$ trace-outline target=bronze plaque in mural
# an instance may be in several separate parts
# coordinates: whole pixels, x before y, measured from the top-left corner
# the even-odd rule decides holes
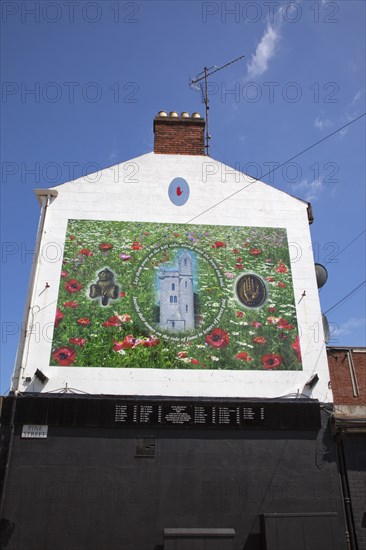
[[[239,300],[244,306],[251,308],[257,308],[262,306],[265,302],[267,298],[267,290],[264,281],[258,276],[252,273],[247,273],[242,276],[237,280],[236,285],[236,293]]]

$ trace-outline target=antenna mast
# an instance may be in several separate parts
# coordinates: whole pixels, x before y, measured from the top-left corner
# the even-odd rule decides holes
[[[245,57],[246,56],[242,55],[241,56],[231,61],[220,67],[214,66],[209,68],[205,67],[203,71],[197,75],[195,79],[190,79],[189,83],[190,87],[201,91],[202,95],[202,102],[205,103],[205,116],[206,120],[205,135],[205,151],[206,155],[209,155],[209,141],[211,137],[209,133],[209,105],[208,82],[208,77],[217,72],[236,62]],[[204,80],[204,90],[202,84],[200,84],[199,88],[195,85],[201,81]]]

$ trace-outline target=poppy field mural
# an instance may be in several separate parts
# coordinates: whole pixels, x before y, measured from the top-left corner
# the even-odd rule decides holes
[[[300,370],[302,366],[286,229],[264,228],[82,220],[69,220],[67,229],[54,328],[50,364],[56,366],[125,368],[260,370]]]

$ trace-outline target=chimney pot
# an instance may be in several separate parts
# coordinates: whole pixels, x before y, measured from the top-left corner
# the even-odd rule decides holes
[[[177,111],[171,111],[168,116],[165,111],[160,111],[154,120],[154,153],[159,154],[194,155],[205,155],[204,136],[205,120],[196,112],[189,116],[188,112],[182,112],[179,117]]]

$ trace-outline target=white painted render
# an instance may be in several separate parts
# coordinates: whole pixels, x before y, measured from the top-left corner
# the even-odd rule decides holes
[[[210,157],[182,155],[161,155],[150,153],[90,175],[47,190],[38,191],[37,195],[58,194],[50,198],[41,232],[40,252],[37,258],[33,282],[30,286],[25,320],[28,332],[19,348],[12,389],[21,392],[48,392],[68,389],[95,394],[229,397],[295,397],[299,394],[305,394],[325,402],[333,400],[328,385],[329,377],[318,293],[307,213],[307,203],[260,181],[256,181]],[[63,249],[68,219],[80,219],[174,223],[185,223],[286,228],[290,247],[291,265],[303,364],[303,371],[248,371],[133,369],[69,367],[49,366],[53,328],[62,263]],[[177,177],[185,178],[190,187],[190,198],[184,206],[175,206],[169,201],[168,188],[171,180]],[[319,375],[319,381],[312,390],[304,389],[306,382],[315,372]],[[35,369],[40,369],[49,379],[45,386],[34,378]],[[30,377],[32,382],[26,382],[26,377]]]

